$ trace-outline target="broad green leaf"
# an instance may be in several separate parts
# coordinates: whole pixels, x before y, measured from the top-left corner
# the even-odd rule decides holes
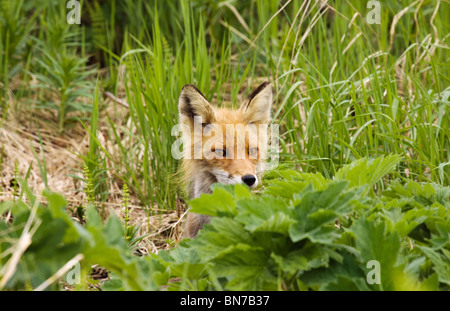
[[[383,214],[384,218],[390,222],[393,226],[392,230],[397,232],[401,237],[405,237],[419,225],[425,222],[428,217],[432,215],[433,212],[431,210],[421,209],[413,209],[406,211],[408,212],[403,213],[401,207],[390,207],[389,209],[385,210]],[[404,206],[401,203],[400,206]],[[395,200],[393,203],[397,202]]]
[[[309,183],[302,181],[275,180],[270,182],[269,186],[264,189],[264,194],[276,197],[282,197],[286,199],[291,199],[297,193],[305,188]]]
[[[448,285],[450,285],[450,252],[442,254],[438,251],[426,246],[419,246],[420,249],[432,263],[433,265],[432,269],[435,271],[438,276],[439,281]]]
[[[442,248],[446,248],[450,250],[450,223],[438,222],[436,222],[436,224],[437,234],[432,234],[432,239],[431,237],[430,241],[434,248],[438,249]]]
[[[284,170],[279,174],[285,178],[282,180],[271,180],[268,186],[264,189],[264,193],[269,195],[276,196],[280,196],[289,199],[293,198],[295,194],[296,194],[303,190],[307,186],[311,184],[315,190],[324,190],[331,181],[326,179],[319,173],[314,174],[310,173],[304,173],[296,172],[291,174],[292,170]]]
[[[277,289],[277,277],[271,271],[270,258],[262,248],[258,247],[253,247],[249,245],[238,244],[229,248],[214,259],[212,269],[217,276],[227,277],[228,281],[224,287],[228,290],[243,290],[247,291],[256,290],[273,290]]]
[[[296,222],[293,218],[294,214],[292,209],[290,209],[282,199],[268,196],[262,196],[255,199],[244,199],[237,202],[238,215],[234,218],[243,224],[244,224],[245,228],[251,232],[263,231],[278,232],[286,235],[289,230],[289,226]]]
[[[245,230],[243,225],[227,217],[216,217],[211,219],[210,224],[204,226],[196,238],[188,242],[188,247],[193,247],[198,250],[200,256],[204,262],[211,260],[218,256],[228,248],[237,244],[250,244],[254,241],[249,232]]]
[[[10,210],[15,204],[13,200],[9,200],[11,201],[5,201],[0,203],[0,215],[3,215],[5,212]]]
[[[282,256],[272,253],[271,256],[274,260],[279,266],[281,270],[285,271],[291,274],[293,274],[299,271],[305,270],[305,271],[310,269],[328,265],[329,259],[329,255],[325,248],[317,244],[307,243],[303,248],[291,251],[286,256]]]
[[[300,203],[295,208],[297,223],[291,225],[289,232],[292,241],[296,242],[306,238],[313,242],[326,244],[330,243],[340,236],[334,226],[334,222],[341,216],[350,212],[352,208],[351,201],[357,198],[359,194],[359,190],[355,190],[345,191],[348,182],[337,182],[329,185],[325,190],[319,191],[309,192],[302,198]]]
[[[246,185],[236,184],[234,188],[234,196],[236,200],[239,200],[243,198],[251,198],[252,196],[252,194],[250,190]]]
[[[401,246],[401,242],[397,232],[389,233],[387,232],[385,224],[382,222],[370,221],[366,219],[358,219],[351,229],[354,234],[356,246],[361,255],[361,262],[364,266],[370,261],[375,260],[380,263],[381,277],[381,288],[388,290],[393,288],[395,281],[392,274],[394,270]]]
[[[439,281],[448,285],[450,285],[450,252],[443,252],[442,254],[438,251],[426,246],[419,246],[420,249],[427,257],[433,264],[433,268],[434,272],[438,275]]]
[[[389,155],[387,156],[369,160],[364,158],[355,161],[345,166],[338,171],[335,176],[335,180],[345,180],[349,181],[349,187],[357,187],[366,186],[366,193],[385,175],[393,171],[396,166],[402,159],[400,155]]]
[[[43,196],[47,198],[48,203],[48,207],[52,214],[53,218],[58,218],[64,221],[68,227],[67,228],[64,237],[64,242],[68,243],[72,242],[76,242],[81,236],[89,242],[92,238],[85,228],[82,227],[79,223],[74,221],[69,215],[66,210],[67,205],[67,201],[64,197],[59,194],[44,190]]]
[[[358,263],[353,255],[343,251],[342,255],[343,259],[341,262],[333,261],[330,263],[329,267],[322,267],[308,271],[302,274],[300,278],[304,283],[311,287],[316,287],[322,290],[340,290],[338,291],[347,290],[371,290],[367,283],[365,272]]]
[[[171,275],[191,279],[195,279],[200,278],[205,275],[206,271],[206,264],[202,262],[197,250],[193,248],[177,247],[169,252],[163,251],[159,252],[159,256],[162,256],[169,265],[169,268],[171,272]]]
[[[224,215],[231,216],[235,214],[235,208],[236,208],[233,196],[230,192],[221,187],[215,187],[212,194],[204,194],[200,197],[189,201],[189,205],[191,206],[191,211],[195,213],[213,216]]]
[[[92,243],[85,245],[84,253],[86,262],[90,264],[97,264],[103,267],[110,269],[121,277],[125,290],[154,290],[158,287],[152,277],[152,272],[147,262],[151,257],[133,257],[123,237],[123,229],[119,229],[120,223],[116,217],[110,216],[106,225],[103,225],[100,216],[93,205],[88,205],[86,213],[86,228],[92,235]]]
[[[122,244],[121,246],[125,247],[126,249],[127,245],[123,237],[124,237],[125,231],[123,226],[120,220],[111,212],[104,227],[104,234],[106,238],[106,243],[112,245],[117,245]]]

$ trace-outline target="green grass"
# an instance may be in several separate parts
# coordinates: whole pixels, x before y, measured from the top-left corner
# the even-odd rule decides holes
[[[390,21],[408,2],[396,5],[382,4],[382,25],[368,25],[365,20],[365,7],[361,4],[354,7],[345,2],[338,2],[333,6],[337,11],[332,18],[325,12],[319,19],[320,11],[312,2],[306,11],[294,3],[286,5],[286,10],[275,14],[280,7],[272,2],[257,1],[246,7],[237,9],[246,26],[235,16],[230,16],[226,4],[221,8],[222,14],[214,12],[213,25],[207,22],[212,20],[181,2],[181,13],[176,14],[184,28],[184,35],[180,41],[171,44],[172,35],[164,32],[168,11],[157,14],[147,43],[134,37],[127,41],[126,47],[131,51],[124,61],[127,65],[126,92],[133,122],[139,129],[139,141],[144,147],[144,160],[127,169],[133,177],[140,173],[146,182],[139,190],[145,198],[154,193],[156,202],[173,206],[173,188],[166,182],[175,171],[176,164],[167,152],[174,138],[169,135],[171,126],[176,122],[176,102],[180,88],[185,83],[195,83],[209,99],[216,95],[220,105],[224,96],[224,90],[231,84],[232,105],[236,105],[237,90],[243,85],[248,90],[257,77],[273,81],[277,95],[274,108],[275,122],[282,123],[284,147],[282,163],[288,163],[307,172],[319,172],[331,178],[341,166],[357,159],[395,153],[404,157],[395,177],[449,184],[449,175],[448,60],[447,48],[444,43],[449,26],[437,6],[430,3],[418,9],[414,7],[396,23],[393,34]],[[217,21],[232,25],[227,32],[217,30]],[[124,155],[125,160],[132,158],[129,147]],[[433,16],[433,26],[429,21]]]
[[[0,30],[0,85],[4,112],[13,103],[16,113],[36,114],[41,108],[55,112],[59,131],[68,130],[68,121],[89,120],[89,106],[95,80],[99,74],[100,92],[107,90],[126,98],[130,112],[120,123],[108,122],[108,138],[118,147],[119,153],[108,155],[111,167],[101,167],[115,172],[115,176],[127,182],[142,204],[150,209],[155,205],[173,210],[175,200],[180,191],[174,181],[178,163],[171,155],[170,148],[176,137],[171,135],[171,127],[177,123],[177,99],[182,86],[187,83],[195,84],[209,98],[221,106],[226,99],[236,106],[243,89],[247,92],[260,80],[271,80],[275,90],[274,121],[282,125],[282,163],[307,172],[319,172],[330,178],[344,165],[361,158],[393,154],[402,155],[402,162],[392,178],[408,178],[448,185],[450,180],[449,127],[448,3],[443,1],[427,1],[411,5],[410,1],[381,2],[381,24],[369,25],[365,18],[368,11],[363,2],[353,3],[338,0],[321,9],[315,1],[258,1],[249,2],[123,1],[100,2],[82,1],[82,25],[67,25],[65,17],[67,11],[63,4],[1,1]],[[118,133],[124,130],[131,139],[124,140]]]

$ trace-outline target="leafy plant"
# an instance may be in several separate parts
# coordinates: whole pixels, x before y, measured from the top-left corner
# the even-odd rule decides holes
[[[391,183],[382,193],[373,197],[365,196],[366,184],[351,185],[351,180],[381,181],[382,174],[377,175],[381,169],[387,175],[393,168],[391,159],[398,159],[394,155],[389,159],[378,159],[342,168],[342,180],[327,180],[319,174],[303,173],[292,170],[282,170],[270,173],[281,177],[270,179],[261,194],[255,195],[242,185],[215,185],[213,192],[191,201],[192,211],[213,216],[210,223],[203,228],[194,240],[185,239],[174,249],[142,257],[132,256],[132,249],[126,239],[123,225],[117,217],[111,215],[104,224],[94,205],[87,205],[85,227],[73,220],[66,212],[67,201],[61,196],[47,190],[42,193],[47,203],[41,204],[23,179],[18,180],[27,198],[0,203],[0,214],[10,210],[13,216],[12,224],[0,220],[0,251],[0,286],[4,289],[45,288],[60,289],[63,284],[56,282],[55,273],[71,259],[78,258],[84,267],[96,264],[109,269],[109,280],[101,287],[105,290],[155,290],[165,286],[170,290],[433,290],[448,290],[450,286],[449,273],[450,245],[449,240],[450,206],[449,201],[450,189],[436,184],[420,184],[412,181],[403,186],[396,182]],[[379,263],[378,277],[372,280],[368,263]],[[83,282],[79,286],[86,287],[89,280],[86,268],[82,268]],[[280,185],[288,185],[285,191],[280,191]]]
[[[8,91],[10,79],[18,75],[23,68],[27,58],[31,50],[27,41],[34,28],[34,24],[42,8],[37,8],[33,13],[30,4],[23,1],[14,1],[2,0],[0,3],[0,100],[2,100],[0,107],[4,108],[8,98]],[[26,15],[28,15],[27,19],[21,17]]]
[[[279,171],[282,178],[271,180],[260,196],[254,196],[245,186],[215,186],[213,193],[191,201],[192,211],[213,216],[210,224],[205,226],[194,240],[186,241],[175,250],[160,255],[173,275],[198,281],[202,279],[212,288],[220,287],[229,290],[425,290],[448,289],[448,263],[449,258],[448,223],[450,217],[449,188],[430,184],[420,185],[411,181],[405,188],[414,187],[417,194],[426,194],[427,202],[395,184],[378,197],[368,197],[363,194],[386,174],[392,171],[399,158],[394,155],[369,161],[362,160],[352,165],[344,166],[337,174],[340,180],[326,180],[319,174],[307,174],[294,171]],[[367,264],[374,261],[380,264],[380,282],[371,284],[368,275],[370,271]],[[396,194],[403,199],[386,200]]]
[[[128,186],[124,182],[122,190],[122,214],[123,214],[122,218],[124,229],[124,237],[127,242],[129,246],[133,248],[133,251],[137,249],[138,245],[147,235],[141,235],[139,234],[141,227],[140,225],[135,225],[130,223],[132,219],[130,213],[131,212],[129,204],[130,196]]]
[[[88,166],[85,163],[84,170],[84,176],[85,184],[84,191],[86,195],[86,203],[89,204],[94,204],[95,202],[95,194],[94,187],[95,187],[93,178]]]
[[[50,98],[46,101],[40,102],[38,108],[55,109],[58,111],[58,124],[60,132],[62,132],[69,112],[80,111],[91,111],[91,106],[78,100],[81,97],[90,97],[90,94],[93,89],[92,84],[88,79],[95,71],[87,65],[87,58],[81,57],[75,53],[70,52],[51,54],[42,48],[41,52],[44,58],[37,60],[41,73],[34,73],[39,82],[38,87],[46,90],[56,97]]]
[[[9,209],[14,216],[12,223],[0,222],[0,289],[18,290],[39,288],[56,290],[61,289],[64,284],[53,277],[57,271],[73,258],[82,258],[82,266],[80,279],[84,281],[77,286],[87,286],[88,275],[86,267],[96,264],[106,267],[115,275],[120,276],[121,289],[132,290],[153,290],[158,288],[153,280],[154,266],[160,264],[150,257],[140,257],[132,256],[131,250],[123,237],[124,231],[120,220],[115,217],[110,217],[104,225],[96,209],[92,204],[87,206],[85,227],[72,219],[66,211],[67,202],[61,195],[45,190],[42,196],[47,200],[45,205],[40,203],[23,180],[18,179],[27,196],[28,204],[25,200],[7,201],[0,204],[0,215]],[[48,285],[48,280],[53,280]]]

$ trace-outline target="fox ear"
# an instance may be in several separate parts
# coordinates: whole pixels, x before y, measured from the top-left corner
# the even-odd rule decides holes
[[[272,100],[273,95],[271,86],[269,82],[264,82],[256,89],[252,92],[242,105],[240,109],[243,114],[243,121],[248,124],[254,124],[269,123],[271,118],[271,114]]]
[[[190,124],[188,125],[193,125],[197,118],[194,117],[201,117],[201,124],[210,124],[214,122],[214,112],[212,107],[201,92],[193,85],[188,84],[184,85],[181,91],[178,103],[179,114],[180,122]]]

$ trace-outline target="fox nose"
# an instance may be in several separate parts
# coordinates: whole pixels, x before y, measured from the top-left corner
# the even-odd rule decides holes
[[[242,181],[247,185],[250,187],[254,185],[256,181],[256,177],[253,175],[246,175],[242,177]]]

